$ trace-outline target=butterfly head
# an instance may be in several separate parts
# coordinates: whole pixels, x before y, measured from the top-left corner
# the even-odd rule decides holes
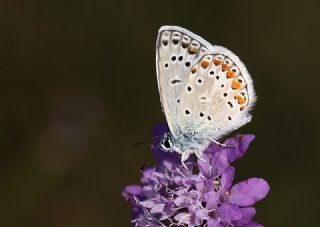
[[[169,133],[165,134],[161,140],[159,144],[159,146],[163,151],[170,152],[176,152],[180,154],[184,154],[188,153],[189,154],[193,153],[202,152],[208,145],[208,141],[203,140],[203,138],[198,138],[194,136],[182,135],[178,136],[178,137],[169,132]]]
[[[169,134],[165,134],[160,143],[159,144],[160,148],[165,151],[171,152],[176,151],[177,148],[175,143],[171,135]]]
[[[182,138],[177,138],[170,132],[164,135],[159,144],[159,146],[163,151],[170,152],[176,152],[180,154],[184,153],[188,148]]]

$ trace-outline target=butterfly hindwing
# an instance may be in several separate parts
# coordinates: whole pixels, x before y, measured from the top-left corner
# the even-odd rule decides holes
[[[205,139],[216,139],[229,132],[238,128],[251,120],[250,110],[255,101],[255,95],[253,90],[253,86],[251,78],[245,67],[238,57],[226,48],[216,46],[210,49],[210,53],[203,56],[191,69],[185,86],[185,90],[181,95],[182,108],[180,112],[188,111],[187,115],[178,122],[184,133],[190,132],[190,127],[196,136]]]

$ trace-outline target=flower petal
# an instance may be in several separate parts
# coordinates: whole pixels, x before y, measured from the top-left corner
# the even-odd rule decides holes
[[[143,192],[142,194],[143,191],[141,187],[137,185],[128,185],[130,186],[126,186],[124,190],[122,192],[123,197],[129,202],[134,205],[137,205],[140,199],[139,197],[142,196]]]
[[[201,172],[206,178],[210,178],[211,176],[212,166],[211,168],[210,162],[210,158],[212,155],[208,153],[203,153],[202,158],[203,159],[198,159],[197,162],[197,166],[199,170],[199,172]]]
[[[163,213],[165,205],[166,204],[157,204],[153,206],[150,211],[151,214]]]
[[[204,219],[206,219],[208,216],[207,211],[206,213],[204,209],[198,209],[195,211],[194,224],[196,225],[200,225]]]
[[[232,185],[233,180],[234,176],[235,168],[231,166],[230,166],[226,168],[222,174],[221,179],[221,193],[225,193]]]
[[[218,215],[221,220],[228,221],[240,220],[242,218],[242,214],[241,210],[237,205],[233,204],[226,203],[222,203],[218,210]]]
[[[221,146],[216,143],[211,143],[206,150],[207,153],[213,154],[219,151],[220,151],[221,147]]]
[[[218,220],[214,219],[210,219],[209,221],[208,219],[208,227],[222,227],[222,225]]]
[[[208,192],[204,194],[204,198],[207,204],[206,203],[206,208],[209,209],[216,209],[218,204],[219,198],[219,194],[217,192],[211,191],[212,192]]]
[[[198,166],[199,170],[203,173],[205,177],[210,178],[212,173],[213,172],[217,171],[220,176],[221,173],[229,164],[227,156],[225,152],[222,152],[221,146],[214,143],[212,143],[205,151],[202,156],[203,158],[206,162],[201,161],[203,160],[198,160]]]
[[[124,193],[126,193],[133,196],[137,195],[141,193],[142,189],[140,186],[136,185],[131,185],[127,186],[124,190]]]
[[[264,226],[260,224],[252,221],[252,222],[249,223],[244,225],[241,225],[241,227],[262,227]]]
[[[178,197],[174,199],[174,203],[177,207],[181,207],[186,205],[185,200],[185,198],[178,196]]]
[[[204,181],[196,181],[195,184],[196,190],[200,192],[204,193],[206,189]]]
[[[143,213],[140,208],[139,208],[135,206],[132,208],[132,219],[136,219],[137,218],[142,214],[143,214]]]
[[[175,215],[174,219],[177,221],[178,221],[179,224],[189,224],[191,219],[191,215],[189,213],[181,212],[182,213],[177,213],[179,214]]]
[[[211,159],[211,163],[210,163],[214,170],[215,169],[217,171],[218,175],[221,175],[224,170],[229,166],[230,166],[228,159],[227,154],[224,150],[221,150],[221,151],[214,153]]]
[[[225,140],[224,144],[231,146],[223,149],[228,151],[228,158],[229,162],[233,162],[238,159],[242,157],[248,148],[250,144],[255,138],[256,137],[252,134],[248,134],[242,135],[239,134],[234,137]]]
[[[237,225],[241,226],[245,224],[247,224],[251,222],[253,217],[255,216],[256,212],[255,208],[253,207],[243,207],[245,208],[241,208],[242,216],[241,220],[237,221]]]
[[[151,209],[152,207],[156,206],[158,201],[150,200],[146,200],[139,203],[139,205],[141,205],[143,207]]]
[[[142,171],[141,183],[142,182],[144,184],[150,183],[151,179],[150,179],[154,171],[154,168],[152,167],[145,167]]]
[[[230,202],[237,204],[240,206],[250,206],[254,204],[258,201],[264,198],[265,198],[268,193],[270,188],[267,182],[264,180],[260,178],[251,178],[249,179],[241,182],[233,186],[231,189],[229,198]]]

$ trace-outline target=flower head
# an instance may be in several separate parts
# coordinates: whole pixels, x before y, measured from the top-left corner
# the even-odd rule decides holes
[[[127,186],[123,191],[123,195],[133,206],[133,213],[132,222],[136,227],[153,226],[151,227],[162,226],[160,227],[168,226],[172,227],[181,226],[189,227],[193,226],[222,227],[228,226],[241,227],[256,227],[263,226],[251,220],[257,211],[251,206],[266,196],[269,190],[269,186],[265,180],[258,178],[251,178],[245,181],[232,185],[235,169],[229,164],[243,156],[254,137],[253,135],[238,135],[226,140],[224,144],[232,146],[225,147],[215,144],[211,144],[206,150],[201,158],[195,161],[190,158],[185,162],[187,169],[182,165],[180,155],[176,153],[171,153],[165,152],[158,148],[159,139],[168,131],[167,127],[163,125],[159,125],[155,130],[154,141],[152,148],[157,160],[156,165],[147,167],[142,170],[142,175],[141,180],[142,186],[134,185]]]

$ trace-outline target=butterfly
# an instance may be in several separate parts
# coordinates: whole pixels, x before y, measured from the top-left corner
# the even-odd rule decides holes
[[[159,145],[163,151],[176,152],[180,154],[182,163],[188,159],[191,154],[195,154],[199,159],[207,147],[213,142],[221,144],[216,140],[251,121],[251,116],[250,111],[255,103],[256,97],[251,77],[245,66],[237,56],[232,52],[224,47],[211,44],[199,36],[184,28],[177,26],[162,26],[158,32],[156,47],[156,64],[158,87],[163,111],[165,115],[170,132],[164,135]]]

